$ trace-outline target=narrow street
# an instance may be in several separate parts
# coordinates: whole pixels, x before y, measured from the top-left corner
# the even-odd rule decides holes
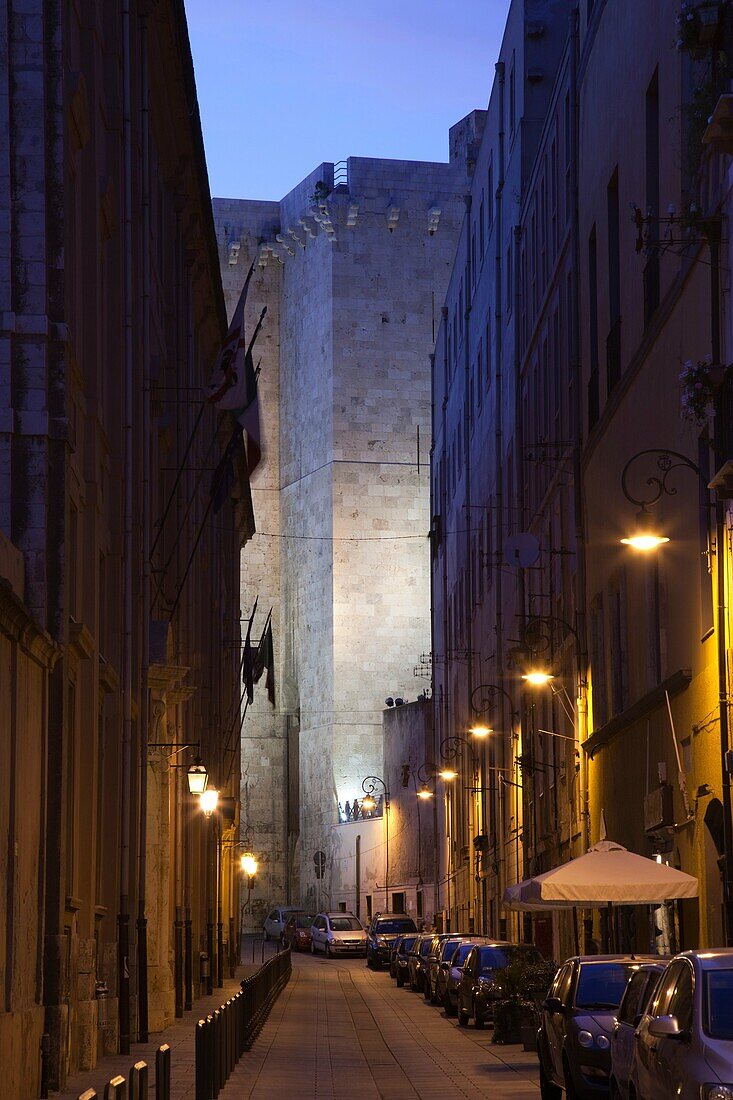
[[[366,968],[363,959],[338,961],[294,954],[292,980],[279,999],[252,1050],[242,1058],[220,1096],[226,1099],[278,1100],[287,1095],[320,1100],[472,1100],[485,1097],[527,1099],[539,1096],[536,1056],[517,1047],[491,1046],[491,1032],[459,1029],[454,1019],[407,989],[398,989],[385,971],[374,973]]]

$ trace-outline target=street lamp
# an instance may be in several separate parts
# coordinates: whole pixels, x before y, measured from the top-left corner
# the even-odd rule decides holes
[[[190,765],[187,771],[187,778],[189,791],[193,796],[201,795],[205,792],[208,781],[208,772],[205,766],[203,765],[199,756],[197,756],[194,763]]]
[[[246,852],[241,855],[240,861],[243,873],[251,879],[256,875],[258,867],[258,863],[254,855],[250,852]]]
[[[206,818],[210,818],[216,809],[218,804],[219,794],[219,790],[212,788],[206,788],[199,796],[200,807]]]
[[[533,669],[522,675],[522,680],[533,687],[539,687],[546,686],[555,678],[553,674],[541,669]]]
[[[665,496],[676,496],[677,490],[670,480],[678,469],[689,469],[702,479],[702,472],[697,464],[682,454],[673,450],[655,448],[639,451],[628,460],[621,474],[621,487],[626,499],[640,509],[637,514],[635,530],[629,535],[619,540],[624,544],[643,552],[648,552],[670,541],[669,537],[660,533],[650,510]],[[649,488],[642,496],[634,495],[630,487],[634,472],[640,462],[646,460],[650,456],[654,456],[658,472],[646,478],[645,483]]]
[[[636,517],[636,526],[628,536],[621,538],[620,542],[642,552],[651,551],[670,541],[669,537],[659,534],[653,515],[646,507],[642,507]]]
[[[362,807],[366,807],[368,811],[372,811],[377,804],[374,794],[381,786],[381,792],[384,797],[385,815],[385,907],[389,910],[388,890],[389,866],[389,791],[385,780],[378,776],[367,776],[362,782],[361,786],[365,796],[362,800]]]
[[[724,551],[726,543],[725,516],[720,498],[714,504],[707,495],[708,507],[715,508],[716,535],[715,539],[717,606],[715,629],[717,644],[718,715],[722,774],[723,828],[722,878],[726,944],[733,947],[733,820],[731,816],[731,777],[727,764],[729,748],[729,706],[727,660],[726,583],[726,565]],[[672,482],[674,474],[681,469],[692,471],[696,475],[701,492],[707,494],[716,484],[709,486],[700,467],[685,455],[669,448],[647,448],[636,453],[626,462],[621,477],[621,488],[627,500],[647,514],[664,496],[675,497],[678,490]],[[641,495],[635,495],[630,486],[631,473],[650,457],[655,460],[657,472],[646,478],[645,483],[649,488]],[[632,537],[621,540],[626,544],[643,551],[655,548]],[[652,523],[645,519],[649,532],[648,538],[658,538],[657,546],[670,540],[664,536],[651,534]],[[716,407],[716,424],[721,415],[721,409]]]

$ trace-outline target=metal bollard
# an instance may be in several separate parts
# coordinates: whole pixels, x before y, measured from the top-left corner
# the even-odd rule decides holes
[[[171,1054],[170,1047],[166,1044],[162,1044],[156,1052],[155,1100],[170,1100],[171,1078]]]
[[[212,1066],[210,1058],[210,1017],[205,1020],[199,1020],[196,1025],[195,1040],[195,1100],[213,1100],[211,1072]]]
[[[149,1090],[149,1084],[148,1067],[147,1063],[143,1061],[139,1061],[132,1066],[128,1079],[129,1089],[129,1100],[148,1100]]]
[[[212,1059],[212,1097],[217,1098],[222,1084],[220,1076],[220,1048],[221,1026],[221,1014],[219,1009],[215,1009],[212,1015],[212,1041],[211,1045]]]
[[[127,1085],[125,1080],[121,1075],[116,1075],[105,1085],[104,1100],[127,1100]]]

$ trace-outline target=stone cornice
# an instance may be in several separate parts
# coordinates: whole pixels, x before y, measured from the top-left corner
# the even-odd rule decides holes
[[[592,758],[597,750],[607,745],[621,733],[629,728],[652,711],[665,704],[667,692],[671,698],[685,690],[691,682],[692,674],[690,670],[678,670],[626,709],[597,730],[582,743],[581,748]]]
[[[14,592],[9,582],[0,576],[0,629],[40,664],[51,670],[61,655],[61,651],[50,636],[38,625],[30,612]]]
[[[94,640],[91,634],[84,624],[70,618],[69,627],[69,650],[74,653],[82,660],[88,659],[92,657],[94,652]]]

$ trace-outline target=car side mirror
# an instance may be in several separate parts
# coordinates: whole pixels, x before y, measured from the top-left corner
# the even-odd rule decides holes
[[[669,1015],[654,1017],[650,1020],[649,1027],[649,1034],[658,1038],[680,1038],[683,1033],[680,1028],[679,1022],[676,1016]]]
[[[564,1008],[562,1001],[556,997],[548,997],[544,1002],[543,1007],[551,1014],[561,1013]]]

